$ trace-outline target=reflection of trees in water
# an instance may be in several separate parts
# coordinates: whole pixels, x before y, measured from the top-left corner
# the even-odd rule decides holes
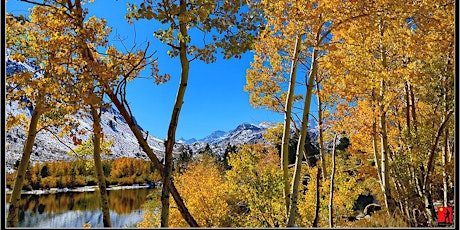
[[[142,204],[146,201],[146,197],[151,190],[145,189],[130,189],[128,190],[113,190],[109,191],[109,198],[110,210],[112,210],[119,214],[129,213],[133,210],[140,209]]]
[[[71,210],[82,210],[80,211],[100,209],[99,200],[99,192],[69,192],[67,193],[46,194],[40,195],[23,195],[19,205],[21,210],[26,211],[26,210],[30,211],[34,214],[37,213],[41,214],[45,212],[50,213],[50,212],[59,213]],[[112,190],[108,192],[109,197],[110,209],[118,214],[124,214],[129,213],[133,210],[140,209],[142,204],[147,200],[146,196],[153,190],[149,189],[130,189],[128,190]],[[9,200],[9,195],[7,195],[6,200]]]

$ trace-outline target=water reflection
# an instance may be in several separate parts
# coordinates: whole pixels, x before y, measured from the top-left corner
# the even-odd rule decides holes
[[[94,227],[102,227],[102,214],[100,210],[99,197],[99,192],[70,192],[66,193],[62,193],[38,195],[22,195],[19,211],[19,227],[58,228],[71,227],[78,228],[82,227],[84,223],[89,223]],[[111,219],[113,227],[134,227],[136,223],[142,220],[143,212],[140,206],[146,202],[148,193],[153,193],[154,189],[140,188],[142,189],[116,190],[108,191]],[[9,201],[9,194],[5,199]],[[6,211],[9,205],[7,202]]]

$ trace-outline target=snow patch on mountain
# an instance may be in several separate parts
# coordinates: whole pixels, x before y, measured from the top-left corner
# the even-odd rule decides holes
[[[106,140],[114,139],[111,154],[102,156],[103,159],[113,159],[123,157],[129,157],[147,159],[147,157],[140,147],[137,140],[127,124],[119,112],[114,109],[104,109],[101,115],[101,124],[104,134]],[[44,130],[39,131],[37,135],[31,157],[31,162],[36,163],[36,162],[55,161],[61,160],[68,161],[76,159],[75,154],[68,154],[76,147],[69,135],[65,135],[60,138],[56,136],[58,129],[53,127],[50,131]],[[16,161],[20,160],[27,133],[23,127],[14,127],[6,132],[6,142],[5,157],[6,171],[11,172]],[[79,137],[85,142],[90,137],[93,122],[91,116],[85,116],[81,113],[73,116],[80,124],[78,129],[88,131]],[[161,160],[164,155],[164,142],[160,139],[143,132],[144,138],[147,137],[147,141],[150,147]],[[19,108],[18,102],[9,102],[5,108],[6,116],[16,115],[22,113],[30,118],[30,112],[25,108]]]
[[[182,144],[191,144],[197,141],[195,138],[187,139],[181,138],[179,139],[175,142]]]
[[[244,123],[238,125],[235,129],[228,131],[215,131],[204,138],[197,140],[193,138],[188,140],[182,138],[178,139],[174,147],[173,154],[176,158],[181,152],[191,150],[195,154],[202,152],[208,144],[214,154],[222,156],[228,144],[237,146],[245,144],[264,143],[266,142],[263,136],[267,129],[275,126],[276,124],[269,122],[263,122],[258,124]],[[113,139],[113,146],[109,155],[103,155],[101,159],[114,159],[122,157],[149,159],[141,149],[137,140],[122,115],[114,108],[102,109],[101,118],[101,125],[106,139]],[[72,139],[69,135],[65,135],[60,138],[55,137],[59,128],[51,128],[50,131],[42,130],[37,134],[30,161],[33,164],[54,161],[69,161],[77,159],[77,156],[68,153],[77,147],[73,143]],[[22,155],[23,148],[27,135],[25,129],[29,125],[24,123],[24,127],[13,127],[5,133],[6,144],[4,165],[5,164],[7,173],[13,172],[15,163],[19,161]],[[164,157],[165,146],[163,140],[148,134],[142,128],[134,119],[136,125],[140,128],[150,147],[161,161]],[[90,114],[85,114],[82,110],[79,114],[73,115],[69,115],[79,122],[79,128],[88,131],[79,137],[84,141],[88,140],[92,131],[92,127],[93,121]],[[8,101],[5,106],[5,112],[6,118],[20,114],[24,114],[30,118],[33,107],[20,107],[18,102]],[[7,74],[12,74],[18,71],[34,71],[36,69],[25,63],[17,63],[10,60],[6,60]],[[317,127],[310,123],[309,135],[311,140],[316,140],[318,133]],[[86,156],[90,160],[92,156]]]

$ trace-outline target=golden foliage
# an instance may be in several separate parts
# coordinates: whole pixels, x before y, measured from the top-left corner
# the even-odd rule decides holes
[[[35,163],[28,171],[30,178],[26,178],[26,186],[27,190],[36,189],[42,189],[60,187],[76,187],[90,185],[95,182],[95,171],[93,161],[78,160],[71,162],[60,161],[46,162],[41,164]],[[151,162],[146,160],[131,158],[121,158],[114,160],[106,160],[102,161],[103,170],[109,184],[128,185],[150,183],[159,181],[160,177],[158,173],[154,169]],[[16,172],[6,175],[6,186],[12,186],[17,173]]]
[[[275,148],[265,146],[261,143],[252,145],[243,145],[237,153],[233,153],[229,155],[229,164],[232,169],[227,171],[225,176],[228,184],[228,190],[231,195],[232,203],[237,204],[239,210],[234,218],[234,222],[235,226],[246,227],[272,227],[284,225],[284,213],[282,173],[279,166],[279,159],[278,152]],[[249,210],[246,214],[241,208]]]
[[[283,124],[281,123],[277,123],[276,126],[272,127],[267,129],[265,133],[262,134],[262,135],[266,141],[271,143],[276,146],[277,145],[281,145],[283,132]]]
[[[197,221],[200,226],[209,227],[222,227],[229,226],[229,213],[228,194],[224,178],[218,165],[214,162],[212,157],[206,156],[203,160],[198,163],[189,163],[187,171],[185,173],[175,176],[175,184],[190,212]],[[159,214],[158,210],[150,210],[145,211],[144,219],[138,225],[138,227],[152,227],[159,226]],[[175,206],[175,203],[171,203],[170,209],[169,226],[174,227],[187,227],[188,225],[183,219],[180,213]]]

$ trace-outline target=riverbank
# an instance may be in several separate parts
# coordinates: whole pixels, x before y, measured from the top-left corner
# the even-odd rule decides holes
[[[21,193],[22,194],[36,195],[49,194],[61,193],[70,192],[92,192],[98,190],[98,185],[93,185],[95,186],[87,186],[72,188],[53,188],[41,190],[29,190],[31,191],[22,190]],[[121,186],[116,185],[114,186],[109,186],[107,189],[108,191],[113,190],[136,189],[147,188],[154,188],[158,186],[158,184],[143,184],[141,185],[137,184],[133,184],[135,185]],[[12,193],[12,189],[6,188],[6,194],[10,194]]]

